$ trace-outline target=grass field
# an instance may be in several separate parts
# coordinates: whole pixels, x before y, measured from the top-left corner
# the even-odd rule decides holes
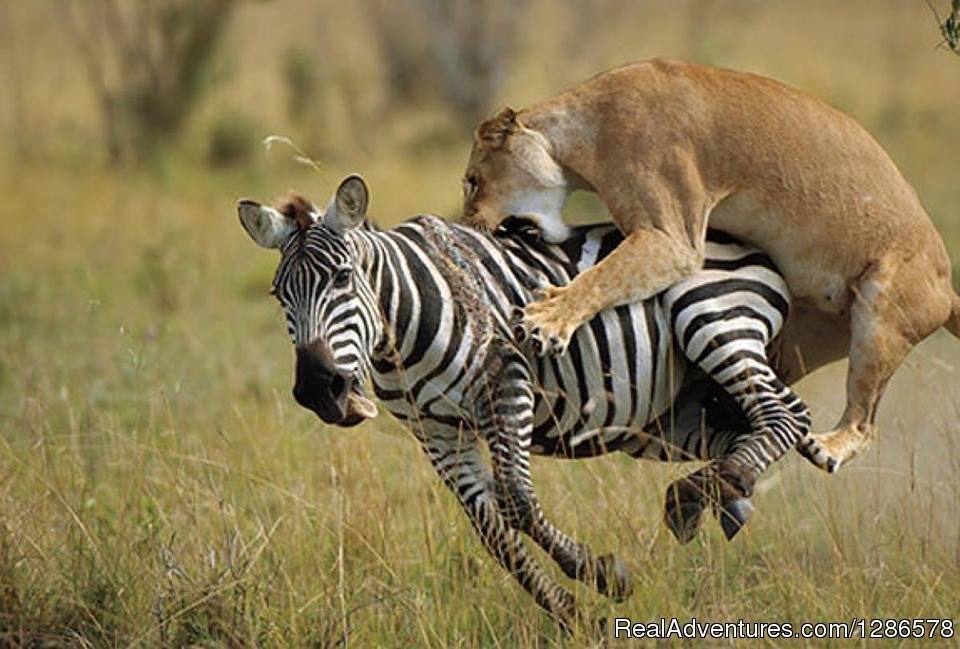
[[[9,4],[2,81],[20,78],[27,117],[0,103],[0,417],[0,645],[53,646],[578,646],[583,639],[562,637],[528,597],[487,557],[452,497],[446,493],[408,433],[385,416],[349,431],[328,427],[292,401],[293,356],[277,306],[266,294],[276,257],[253,247],[237,223],[233,204],[240,195],[268,199],[296,186],[322,203],[344,173],[362,170],[372,189],[371,213],[385,226],[420,211],[455,216],[470,135],[437,106],[410,107],[384,118],[359,10],[349,3],[287,2],[245,4],[235,17],[224,48],[227,71],[173,147],[146,166],[113,170],[103,162],[94,103],[53,19],[56,2]],[[727,543],[712,519],[690,545],[679,547],[661,523],[661,498],[668,482],[691,469],[612,458],[578,462],[537,461],[533,470],[549,515],[578,539],[624,557],[635,578],[635,596],[616,606],[577,585],[581,606],[597,615],[650,619],[842,621],[852,618],[960,618],[960,343],[941,331],[915,350],[891,384],[880,411],[881,438],[871,451],[833,477],[816,472],[795,454],[780,462],[758,488],[757,513],[735,542]],[[525,39],[496,102],[522,105],[614,63],[658,54],[677,55],[763,72],[807,89],[856,116],[883,142],[918,191],[956,260],[960,262],[960,59],[935,49],[936,28],[923,2],[717,2],[655,2],[600,15],[601,29],[575,58],[565,58],[578,25],[553,2],[533,2],[523,15]],[[286,117],[276,71],[287,44],[321,34],[341,68],[369,87],[370,112],[360,134],[334,98],[321,134]],[[322,162],[319,173],[291,162],[289,151],[257,152],[248,163],[214,170],[204,162],[206,135],[216,116],[239,107],[257,128],[256,140],[269,133],[291,134]],[[823,431],[842,408],[843,366],[838,364],[799,384]],[[596,203],[579,197],[570,210],[574,219],[596,214]]]

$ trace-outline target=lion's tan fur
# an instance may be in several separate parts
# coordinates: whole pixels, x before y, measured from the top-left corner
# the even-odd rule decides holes
[[[512,211],[527,211],[544,223],[559,217],[558,201],[538,202],[535,197],[551,188],[529,163],[546,155],[562,169],[567,192],[580,186],[597,192],[628,239],[604,261],[568,286],[549,291],[545,300],[527,307],[528,327],[564,342],[575,328],[604,308],[654,295],[702,264],[707,223],[766,249],[779,266],[801,308],[832,315],[837,327],[850,335],[848,407],[836,435],[839,455],[850,458],[871,434],[876,405],[887,379],[912,345],[943,325],[960,336],[960,301],[950,284],[950,262],[944,245],[914,191],[879,144],[856,121],[808,94],[761,76],[674,61],[654,60],[611,70],[518,113],[505,109],[478,128],[466,176],[471,181],[464,212],[466,222],[493,228]],[[530,130],[543,135],[542,141],[529,137]]]

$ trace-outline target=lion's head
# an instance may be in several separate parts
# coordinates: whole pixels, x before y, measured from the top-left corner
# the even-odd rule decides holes
[[[469,225],[495,230],[506,217],[514,216],[529,220],[536,224],[548,241],[559,242],[566,238],[568,230],[561,220],[560,212],[568,193],[567,183],[562,168],[553,158],[549,141],[541,132],[525,126],[514,109],[504,108],[491,118],[481,123],[475,132],[473,146],[463,181],[464,202],[463,221]]]

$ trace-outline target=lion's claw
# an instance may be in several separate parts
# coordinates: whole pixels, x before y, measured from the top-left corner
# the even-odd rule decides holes
[[[531,337],[533,348],[535,352],[538,356],[543,356],[545,352],[545,348],[541,339],[538,335],[534,334]]]
[[[549,353],[555,355],[562,355],[566,350],[567,345],[557,336],[553,335],[550,335],[543,345],[545,349],[549,350]]]
[[[533,291],[536,301],[529,303],[522,311],[515,308],[511,312],[511,326],[518,342],[530,341],[536,354],[542,356],[549,354],[560,355],[565,353],[578,322],[573,316],[575,311],[566,304],[562,288],[548,286]]]
[[[518,343],[523,343],[528,339],[529,335],[524,322],[524,313],[522,309],[518,307],[513,307],[510,312],[509,325],[513,335]]]
[[[523,328],[524,332],[524,336],[521,340],[531,340],[536,355],[543,356],[548,354],[561,355],[566,352],[569,342],[569,338],[565,340],[558,335],[548,334],[539,326],[530,326],[529,321],[525,320]]]

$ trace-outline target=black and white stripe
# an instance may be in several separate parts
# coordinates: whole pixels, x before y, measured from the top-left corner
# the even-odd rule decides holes
[[[393,415],[409,423],[443,481],[456,493],[488,549],[545,608],[566,624],[576,615],[571,594],[551,580],[524,550],[517,531],[525,532],[555,558],[568,576],[590,581],[607,594],[624,597],[630,589],[622,565],[612,557],[598,557],[551,525],[537,502],[527,460],[529,453],[575,458],[617,451],[660,460],[711,460],[674,495],[679,519],[672,522],[668,497],[668,523],[682,541],[690,537],[705,505],[747,503],[753,483],[765,468],[808,433],[809,419],[805,406],[778,378],[767,362],[767,351],[786,319],[790,298],[782,278],[765,255],[717,234],[709,239],[705,269],[653,300],[607,310],[576,332],[565,355],[540,357],[512,338],[511,316],[515,309],[530,302],[539,287],[564,284],[614,250],[623,237],[612,225],[575,228],[566,242],[554,246],[521,232],[500,238],[424,215],[384,232],[367,225],[341,234],[319,222],[289,237],[272,288],[283,304],[292,338],[298,346],[321,338],[341,370],[372,380],[378,398]],[[485,442],[490,450],[492,472],[480,449]],[[710,489],[718,490],[718,501],[710,501]]]

